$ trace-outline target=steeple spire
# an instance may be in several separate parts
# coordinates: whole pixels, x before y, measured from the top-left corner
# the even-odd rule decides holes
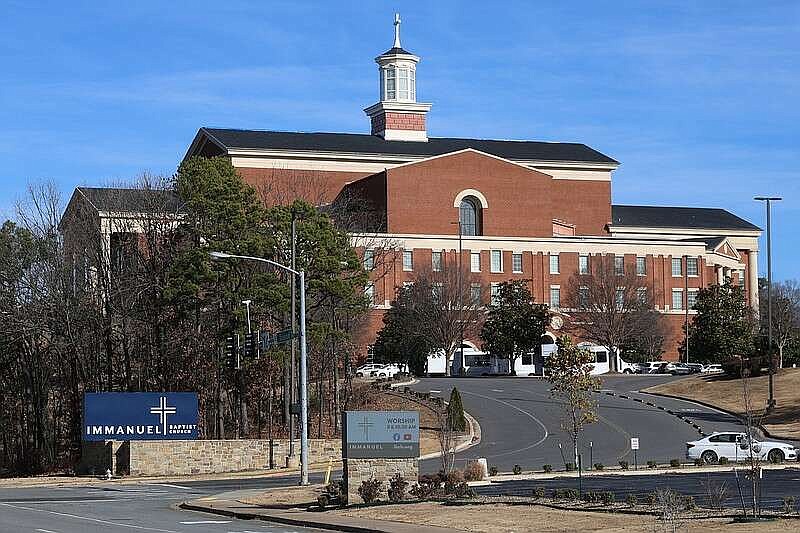
[[[402,48],[400,41],[400,27],[401,21],[399,13],[395,13],[394,24],[394,41],[393,48]]]

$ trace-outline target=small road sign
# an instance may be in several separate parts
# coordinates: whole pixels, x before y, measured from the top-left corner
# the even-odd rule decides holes
[[[638,450],[640,446],[639,445],[639,438],[631,438],[630,441],[630,446],[631,450]]]

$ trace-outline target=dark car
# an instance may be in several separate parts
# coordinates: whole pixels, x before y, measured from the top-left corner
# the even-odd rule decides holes
[[[686,375],[691,374],[696,372],[688,365],[683,363],[677,363],[669,373],[673,375]]]

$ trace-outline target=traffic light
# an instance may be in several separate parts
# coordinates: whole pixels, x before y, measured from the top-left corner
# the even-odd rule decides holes
[[[244,337],[244,357],[248,359],[254,359],[258,356],[257,333],[246,333]]]
[[[226,366],[233,369],[238,368],[239,358],[239,335],[226,337],[225,352],[225,362]]]

